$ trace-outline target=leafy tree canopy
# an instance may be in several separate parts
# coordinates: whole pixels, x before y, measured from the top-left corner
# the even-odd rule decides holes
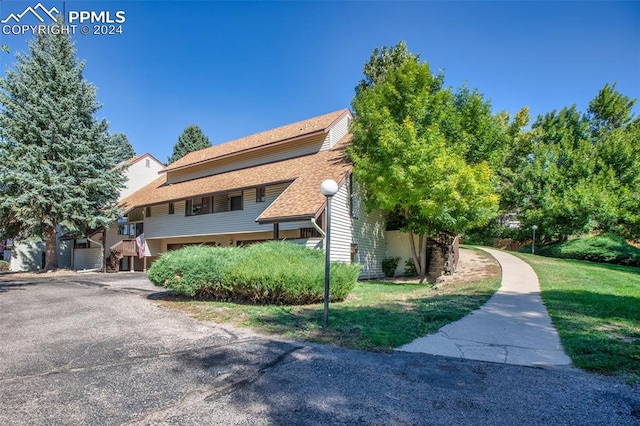
[[[83,79],[84,63],[77,60],[75,48],[65,31],[50,31],[39,34],[29,42],[29,54],[18,54],[15,69],[7,71],[6,76],[0,83],[0,101],[3,106],[0,116],[2,135],[0,146],[0,231],[4,236],[17,239],[40,238],[46,240],[47,253],[45,269],[57,268],[56,231],[59,225],[66,230],[82,233],[88,228],[108,225],[120,215],[115,205],[120,189],[124,186],[123,169],[114,167],[116,162],[113,156],[106,154],[107,123],[96,119],[95,114],[100,107],[96,100],[96,88]],[[55,25],[63,25],[61,18]]]
[[[568,107],[539,116],[529,131],[520,133],[517,137],[521,142],[520,149],[513,151],[505,164],[505,183],[503,188],[501,204],[505,211],[517,211],[526,233],[534,223],[538,226],[538,234],[542,239],[550,241],[562,241],[573,235],[597,230],[615,232],[634,239],[640,237],[640,152],[638,148],[640,122],[634,117],[632,109],[636,101],[617,92],[614,85],[606,84],[591,102],[587,113],[580,113],[575,106]]]
[[[168,159],[168,164],[172,163],[192,152],[212,146],[211,142],[208,138],[202,131],[200,127],[196,125],[190,125],[185,128],[183,132],[179,137],[177,142],[173,149],[173,154]]]
[[[376,49],[370,61],[365,66],[365,80],[358,87],[352,103],[355,116],[351,129],[354,136],[350,154],[354,164],[354,175],[362,185],[367,208],[400,213],[413,246],[413,233],[424,239],[441,231],[459,234],[470,227],[482,224],[496,214],[498,205],[497,184],[491,164],[502,162],[508,141],[508,127],[496,116],[492,116],[489,102],[477,91],[464,87],[456,91],[444,87],[444,75],[432,73],[427,62],[420,62],[418,56],[408,53],[404,43],[389,49]],[[414,261],[421,277],[426,274],[425,243],[422,252],[414,252]]]

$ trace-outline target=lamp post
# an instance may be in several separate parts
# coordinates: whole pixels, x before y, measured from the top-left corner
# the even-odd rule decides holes
[[[531,226],[533,236],[532,239],[531,253],[534,254],[535,240],[535,234],[537,229],[539,228],[535,224]]]
[[[330,270],[330,234],[331,212],[331,198],[338,192],[338,185],[334,180],[328,179],[322,182],[320,189],[321,193],[326,197],[326,222],[325,255],[325,266],[324,289],[324,305],[323,328],[327,330],[328,324],[329,294]]]

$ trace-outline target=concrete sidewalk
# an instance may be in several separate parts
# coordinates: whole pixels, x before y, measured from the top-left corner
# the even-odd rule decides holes
[[[501,251],[483,248],[500,262],[502,270],[502,286],[485,305],[460,320],[445,326],[436,333],[416,340],[397,349],[401,351],[426,353],[459,358],[528,366],[547,365],[571,365],[571,359],[565,354],[556,331],[541,298],[539,284],[536,274],[528,264],[514,256]]]

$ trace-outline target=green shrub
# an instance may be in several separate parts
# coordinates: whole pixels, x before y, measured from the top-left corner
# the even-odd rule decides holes
[[[164,255],[153,264],[149,271],[149,279],[156,284],[163,286],[183,295],[260,304],[303,304],[321,302],[324,296],[324,256],[323,252],[287,242],[266,242],[242,248],[225,248],[198,246],[190,246]],[[332,301],[343,300],[354,287],[360,270],[360,266],[337,263],[332,263],[331,268],[330,297]]]
[[[418,275],[417,270],[414,263],[412,258],[410,258],[404,261],[404,273],[405,277],[415,277]]]
[[[154,283],[170,289],[177,293],[193,297],[206,289],[213,295],[216,291],[224,295],[224,285],[223,281],[225,270],[231,267],[241,256],[241,248],[226,248],[206,246],[188,246],[179,250],[167,252],[150,267],[148,274],[149,279]]]
[[[5,272],[9,270],[9,263],[3,260],[0,260],[0,272]]]
[[[640,266],[640,249],[628,244],[624,238],[613,234],[606,233],[604,234],[590,236],[557,244],[546,246],[540,246],[536,245],[535,253],[543,256],[559,258],[573,259],[616,264],[631,266]],[[530,252],[530,246],[524,248],[520,251],[525,251]]]
[[[386,258],[382,260],[382,269],[386,277],[393,277],[395,274],[396,269],[398,264],[400,260],[400,257],[392,257],[390,258]]]

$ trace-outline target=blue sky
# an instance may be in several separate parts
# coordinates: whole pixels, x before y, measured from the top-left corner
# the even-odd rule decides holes
[[[420,54],[433,70],[444,69],[447,85],[458,87],[466,82],[490,99],[495,113],[504,109],[512,113],[527,105],[534,116],[575,104],[583,111],[604,84],[617,82],[618,90],[630,97],[640,98],[640,2],[523,2],[513,1],[491,2],[276,2],[152,1],[66,1],[65,11],[126,12],[121,35],[80,35],[79,28],[74,36],[79,58],[86,60],[85,78],[98,87],[98,100],[104,105],[97,115],[110,121],[110,131],[126,133],[138,154],[148,152],[165,162],[184,127],[197,123],[215,144],[350,106],[354,87],[362,77],[362,67],[375,47],[406,41],[411,51]],[[31,35],[2,34],[2,43],[10,46],[13,55],[0,55],[1,73],[14,62],[13,53],[26,50],[26,41]],[[1,1],[0,19],[37,5],[38,1]],[[63,1],[39,0],[44,7],[63,9]],[[24,16],[22,23],[37,24],[34,16]]]

